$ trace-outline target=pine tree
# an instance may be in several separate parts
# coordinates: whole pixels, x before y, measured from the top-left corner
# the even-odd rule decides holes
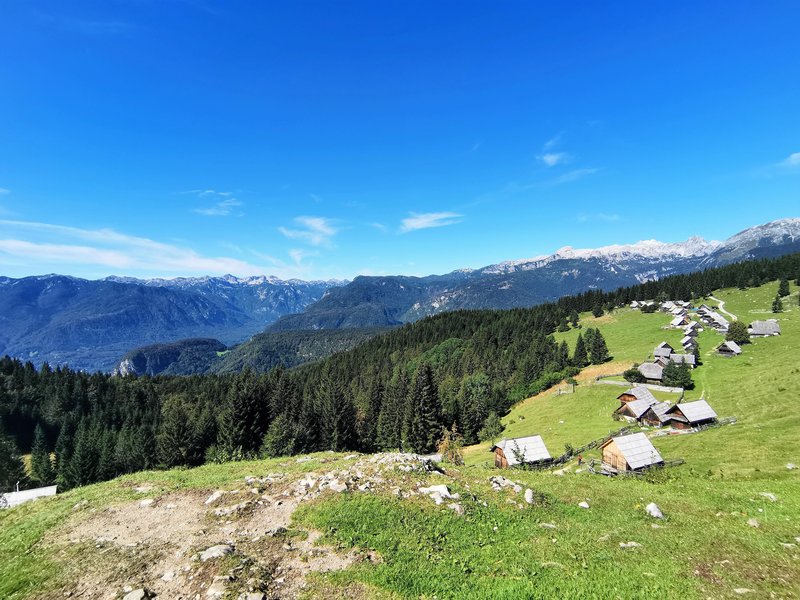
[[[221,456],[228,456],[231,460],[234,456],[243,454],[249,445],[247,419],[248,415],[246,404],[245,393],[242,389],[240,377],[236,377],[229,388],[221,411],[218,420],[217,447]]]
[[[589,357],[592,364],[601,364],[609,360],[610,356],[605,340],[600,331],[596,329],[591,337],[591,344],[589,348]]]
[[[750,342],[750,340],[746,325],[742,322],[738,320],[735,320],[730,323],[725,339],[729,341],[733,341],[740,345],[745,344]]]
[[[560,321],[559,325],[557,329],[558,332],[564,332],[569,331],[569,327],[567,319],[567,317],[562,317]]]
[[[378,446],[385,451],[402,450],[402,439],[408,392],[408,380],[404,370],[400,370],[388,387],[378,420]]]
[[[589,364],[587,351],[583,336],[579,332],[577,339],[573,355],[572,362],[573,366],[583,368]]]
[[[2,430],[0,430],[0,493],[15,490],[17,485],[22,489],[26,488],[27,480],[24,463],[20,455],[16,445],[12,439],[3,434]]]
[[[295,449],[295,443],[297,431],[295,424],[291,421],[287,413],[285,412],[277,416],[272,422],[264,438],[260,451],[263,456],[270,457],[276,457],[289,455],[293,453]]]
[[[34,438],[31,453],[31,477],[38,485],[43,486],[53,485],[55,478],[55,473],[46,438],[44,431],[40,424],[37,424],[34,433]]]
[[[199,463],[200,450],[196,443],[196,431],[187,411],[181,398],[173,396],[167,399],[162,408],[162,421],[157,437],[157,450],[159,461],[164,467],[169,468],[176,466],[186,466]]]
[[[481,429],[478,433],[479,439],[483,442],[489,441],[493,442],[502,434],[503,426],[499,417],[496,412],[490,412]]]
[[[355,447],[355,411],[351,401],[345,395],[339,384],[338,380],[331,374],[330,370],[326,370],[320,383],[318,402],[320,409],[322,435],[326,448],[337,452]]]
[[[97,469],[99,462],[97,443],[94,432],[85,418],[76,430],[74,451],[67,466],[64,481],[64,487],[71,488],[90,484],[97,481]]]
[[[429,364],[424,363],[419,366],[415,375],[414,384],[411,397],[408,432],[406,441],[409,448],[418,453],[430,453],[435,451],[442,427],[441,416],[441,409],[432,370]]]
[[[74,451],[75,437],[75,428],[74,421],[68,416],[63,420],[55,448],[56,460],[56,481],[59,486],[65,489],[69,487],[66,482],[68,466]]]
[[[784,278],[779,281],[778,296],[781,297],[787,297],[790,293],[789,284],[788,279]]]
[[[573,309],[570,314],[570,318],[569,319],[573,326],[573,327],[577,327],[579,324],[579,315],[577,311]]]
[[[472,444],[477,443],[478,439],[477,435],[488,415],[488,407],[491,395],[491,383],[488,377],[483,372],[468,377],[463,380],[460,395],[460,421],[465,444]]]
[[[779,313],[783,312],[783,304],[780,296],[778,295],[777,294],[772,304],[772,312],[775,313]]]
[[[593,316],[597,318],[601,317],[604,313],[603,307],[600,303],[593,305],[592,312]]]
[[[687,389],[692,389],[694,385],[689,367],[685,363],[677,364],[671,361],[663,368],[662,382],[665,386],[676,387]]]
[[[115,430],[107,429],[99,435],[98,443],[99,449],[99,457],[97,471],[97,477],[98,481],[105,481],[114,478],[118,473],[116,461],[116,444],[117,442]]]

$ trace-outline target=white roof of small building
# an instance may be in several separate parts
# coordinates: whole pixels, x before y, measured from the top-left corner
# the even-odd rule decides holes
[[[631,469],[636,469],[647,466],[661,463],[663,460],[661,456],[644,433],[637,433],[633,434],[611,438],[628,464]]]
[[[492,451],[496,448],[501,448],[509,466],[511,466],[521,463],[517,458],[517,454],[521,454],[525,463],[551,459],[551,457],[540,435],[511,439],[503,439],[492,447]]]
[[[742,351],[740,347],[736,342],[732,341],[725,341],[717,347],[718,351],[722,350],[722,352],[726,348],[734,354],[741,354]]]
[[[656,403],[657,401],[650,390],[647,387],[639,385],[640,386],[635,386],[629,389],[624,392],[619,396],[626,395],[631,395],[635,397],[637,401],[646,401],[650,405]]]
[[[677,404],[669,410],[672,412],[678,409],[685,416],[690,423],[717,418],[717,414],[715,412],[705,400],[699,400]]]
[[[697,343],[694,337],[688,335],[683,338],[682,338],[681,342],[682,346],[693,345]]]
[[[674,353],[669,356],[671,361],[677,364],[687,364],[693,366],[696,364],[696,360],[694,354],[676,354]]]
[[[683,325],[685,318],[682,316],[678,316],[673,319],[669,324],[673,327],[678,327],[682,325]]]
[[[646,379],[657,380],[661,380],[663,376],[663,368],[659,365],[654,363],[650,363],[646,362],[641,364],[638,368],[640,372]]]
[[[779,335],[781,332],[780,326],[775,318],[769,320],[759,321],[755,321],[751,323],[748,329],[748,333],[752,335]]]

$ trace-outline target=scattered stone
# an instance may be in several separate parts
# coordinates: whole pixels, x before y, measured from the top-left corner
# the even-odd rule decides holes
[[[590,507],[589,503],[587,501],[583,501],[578,504],[578,506],[581,508],[585,509],[589,509]]]
[[[775,494],[774,493],[766,492],[761,492],[759,495],[771,501],[772,502],[776,502],[777,498]]]
[[[164,573],[164,574],[161,578],[162,581],[166,582],[170,582],[174,580],[175,574],[174,572],[170,571]]]
[[[72,510],[78,510],[83,507],[87,505],[88,505],[88,501],[85,498],[77,503],[73,506]]]
[[[139,502],[139,507],[141,508],[145,508],[150,506],[154,503],[154,499],[150,498],[146,499],[144,499]]]
[[[447,507],[455,512],[458,516],[464,515],[465,511],[463,507],[463,506],[458,503],[452,503],[447,505]]]
[[[513,488],[516,484],[512,481],[502,476],[491,476],[489,480],[494,490],[499,491],[505,487],[511,487]]]
[[[781,545],[783,548],[790,549],[797,547],[797,544],[793,543],[781,543]]]
[[[225,594],[227,590],[227,585],[231,578],[227,576],[216,576],[206,592],[206,597],[211,598],[222,598]]]
[[[556,529],[556,525],[551,523],[541,523],[538,525],[542,528],[549,529]]]
[[[226,544],[219,545],[213,546],[201,553],[199,557],[201,561],[207,561],[211,559],[220,558],[225,556],[233,551],[233,546]]]
[[[657,504],[650,502],[646,507],[646,511],[648,515],[654,518],[660,519],[664,518],[663,514]]]
[[[754,590],[747,588],[736,588],[732,591],[738,595],[743,595],[751,593],[752,593],[756,590]]]
[[[220,491],[218,490],[211,494],[206,500],[204,504],[207,505],[213,504],[223,496],[225,492],[224,491]]]
[[[250,593],[241,594],[239,597],[240,600],[265,600],[265,594],[260,592],[248,592]]]
[[[150,492],[153,488],[149,485],[145,485],[143,486],[139,486],[134,488],[135,493],[140,493],[142,494]]]
[[[515,484],[513,487],[513,491],[518,494],[519,493],[522,491],[522,486]]]
[[[347,485],[343,482],[342,482],[337,479],[335,479],[329,483],[327,487],[338,494],[347,490]]]
[[[349,454],[344,457],[343,460],[352,460],[356,458],[360,455],[356,454]]]
[[[641,544],[638,543],[633,541],[628,541],[630,542],[620,542],[619,546],[623,549],[628,549],[641,547]]]
[[[524,498],[526,503],[529,504],[533,504],[534,502],[534,494],[532,489],[529,488],[525,490]]]
[[[662,527],[661,525],[654,523],[652,525],[651,523],[651,528],[654,529],[661,529]]]
[[[565,472],[565,470],[563,469],[559,469],[554,471],[551,473],[555,476],[564,476]]]
[[[789,470],[793,470],[797,468],[797,466],[793,463],[787,463],[786,468]]]
[[[216,516],[228,516],[235,513],[239,512],[245,509],[250,503],[250,501],[245,501],[229,507],[223,507],[215,509],[213,512]]]
[[[758,528],[760,527],[760,523],[757,519],[753,518],[749,518],[747,522],[747,525],[754,528]]]
[[[435,485],[428,487],[423,487],[419,488],[419,492],[430,496],[435,501],[437,505],[442,504],[444,498],[453,498],[448,487],[443,484]]]
[[[123,598],[123,600],[147,600],[153,597],[149,590],[142,588],[128,592]]]

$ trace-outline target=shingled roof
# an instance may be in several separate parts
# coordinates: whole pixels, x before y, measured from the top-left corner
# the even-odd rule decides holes
[[[717,352],[729,353],[737,355],[742,353],[740,346],[736,342],[730,341],[725,341],[717,347]]]
[[[717,415],[715,412],[705,400],[698,400],[696,401],[686,402],[678,404],[670,408],[668,412],[672,413],[678,410],[684,415],[689,423],[694,423],[710,419],[716,419]]]
[[[654,380],[661,380],[663,376],[663,367],[657,364],[653,363],[646,362],[641,364],[638,368],[639,372],[647,379]]]
[[[630,435],[615,437],[610,440],[615,443],[621,454],[625,459],[631,469],[638,469],[643,467],[662,463],[663,460],[661,456],[644,433],[636,433]]]
[[[769,320],[759,321],[755,321],[751,323],[748,329],[748,333],[751,335],[760,336],[765,336],[780,335],[781,331],[780,326],[775,318]]]
[[[648,402],[648,405],[655,404],[657,400],[652,393],[647,387],[639,385],[640,386],[635,386],[627,390],[618,396],[618,400],[624,395],[630,395],[634,396],[638,400],[642,400]]]
[[[517,458],[517,454],[521,454],[525,463],[530,463],[545,460],[549,460],[551,457],[542,439],[539,435],[525,437],[512,439],[504,439],[491,447],[492,452],[497,448],[501,448],[509,466],[520,464],[520,462]]]

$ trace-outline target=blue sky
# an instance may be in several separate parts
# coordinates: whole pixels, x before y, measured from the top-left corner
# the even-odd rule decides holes
[[[653,238],[675,242],[694,235],[720,240],[750,225],[800,214],[800,2],[400,2],[249,2],[198,0],[0,1],[0,274],[15,276],[54,272],[90,277],[110,275],[274,274],[281,277],[348,278],[360,274],[428,274],[548,253],[564,245],[590,247]]]

